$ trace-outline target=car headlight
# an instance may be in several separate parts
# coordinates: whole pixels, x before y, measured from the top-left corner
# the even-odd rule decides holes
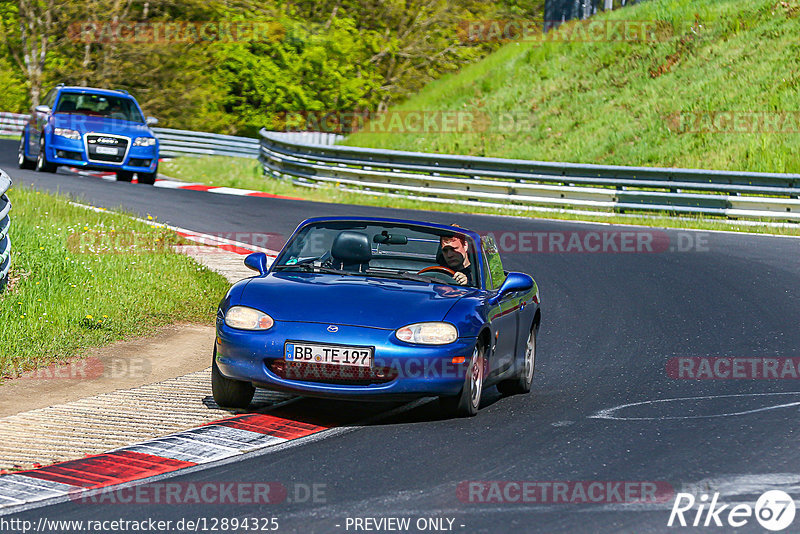
[[[146,147],[151,146],[155,146],[157,140],[153,137],[137,137],[134,141],[133,146],[142,146]]]
[[[228,326],[239,329],[248,330],[267,330],[273,326],[274,322],[271,316],[258,310],[244,306],[234,306],[229,308],[225,316],[225,322]]]
[[[396,333],[397,338],[406,342],[420,344],[436,345],[452,343],[458,339],[458,333],[456,327],[450,323],[438,322],[426,322],[408,325],[397,330]]]
[[[81,139],[81,134],[77,131],[72,129],[62,128],[54,128],[54,135],[66,138],[68,139],[77,140]]]

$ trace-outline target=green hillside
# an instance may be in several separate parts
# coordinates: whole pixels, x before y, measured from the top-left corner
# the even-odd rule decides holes
[[[594,20],[650,21],[656,29],[654,42],[534,42],[511,42],[483,60],[436,81],[393,110],[463,111],[485,117],[513,114],[517,128],[494,125],[475,131],[393,134],[360,132],[349,137],[346,144],[407,150],[559,161],[630,165],[669,166],[800,173],[800,68],[800,0],[654,0],[601,15]],[[574,32],[574,24],[559,31]]]

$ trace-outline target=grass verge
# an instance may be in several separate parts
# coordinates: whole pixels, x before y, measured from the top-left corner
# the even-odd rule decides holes
[[[272,194],[321,202],[461,213],[467,212],[484,214],[635,225],[656,227],[730,231],[787,235],[800,235],[800,227],[791,228],[747,225],[724,219],[717,220],[687,216],[683,217],[647,216],[625,217],[615,214],[599,216],[594,215],[550,212],[535,212],[514,207],[498,208],[459,205],[454,203],[441,203],[382,196],[375,196],[345,191],[333,186],[322,186],[315,188],[294,185],[288,181],[264,177],[259,162],[250,159],[218,156],[201,156],[197,157],[181,157],[162,162],[160,169],[164,175],[184,181],[201,183],[222,187],[232,187],[265,192]]]
[[[13,187],[9,194],[13,204],[11,215],[12,265],[9,287],[0,296],[0,379],[67,359],[90,347],[101,346],[120,339],[152,333],[158,327],[177,322],[212,323],[218,303],[229,286],[223,277],[197,264],[190,258],[172,251],[168,245],[179,241],[174,232],[137,221],[123,214],[94,212],[71,204],[63,197],[46,194],[23,187]]]
[[[566,23],[549,42],[511,42],[485,59],[435,81],[403,103],[389,109],[389,113],[416,110],[459,112],[492,119],[485,125],[465,121],[467,127],[422,131],[370,131],[370,125],[344,142],[352,146],[550,161],[791,173],[800,172],[800,138],[797,105],[800,94],[800,60],[797,37],[800,33],[800,0],[652,0],[594,16],[591,21],[641,21],[657,29],[651,39],[579,39],[579,23]]]

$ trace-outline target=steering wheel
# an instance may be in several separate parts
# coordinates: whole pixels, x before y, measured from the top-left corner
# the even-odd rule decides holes
[[[420,270],[417,274],[433,273],[437,273],[446,274],[454,278],[456,271],[448,267],[443,266],[439,265],[432,266],[426,267]]]

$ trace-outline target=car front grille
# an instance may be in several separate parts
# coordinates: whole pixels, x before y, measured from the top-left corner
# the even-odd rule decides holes
[[[101,134],[87,134],[86,141],[89,161],[111,163],[122,163],[126,156],[130,139],[118,136]],[[111,151],[112,148],[116,152],[112,153],[101,153]]]
[[[383,367],[368,368],[360,367],[287,361],[283,360],[271,360],[266,363],[271,372],[284,379],[311,382],[347,385],[366,385],[387,383],[397,378],[398,374],[395,369]]]

